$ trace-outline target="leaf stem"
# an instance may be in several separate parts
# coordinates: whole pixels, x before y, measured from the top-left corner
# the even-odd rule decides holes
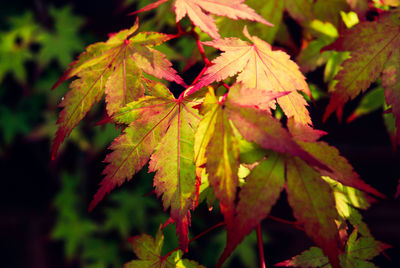
[[[269,214],[268,218],[275,221],[287,224],[292,226],[299,230],[304,231],[304,229],[296,222],[294,222],[283,219],[270,215]]]
[[[266,268],[264,254],[263,244],[262,237],[261,224],[258,224],[256,229],[257,235],[257,240],[259,255],[260,264],[260,268]]]
[[[204,48],[201,42],[198,34],[194,29],[194,25],[192,25],[192,30],[191,32],[193,37],[195,38],[198,49],[201,55],[204,62],[207,67],[211,65],[211,63],[210,61],[205,54]]]

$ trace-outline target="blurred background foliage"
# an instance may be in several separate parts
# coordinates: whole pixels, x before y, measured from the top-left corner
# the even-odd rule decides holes
[[[135,18],[125,15],[152,2],[150,0],[81,1],[10,0],[0,8],[0,168],[2,172],[0,234],[3,267],[118,267],[135,257],[127,241],[130,236],[146,233],[154,236],[160,224],[167,222],[168,216],[152,191],[152,175],[143,170],[121,189],[116,190],[91,214],[86,210],[101,178],[102,163],[109,144],[121,131],[110,125],[93,126],[104,116],[104,108],[100,103],[72,133],[56,161],[50,161],[49,153],[52,139],[55,133],[58,113],[57,105],[67,90],[68,84],[64,83],[52,93],[50,89],[77,55],[89,44],[107,39],[108,34],[131,26]],[[365,95],[355,100],[345,112],[351,124],[339,124],[333,119],[323,126],[321,120],[323,109],[327,102],[327,90],[335,85],[333,78],[341,62],[349,55],[332,51],[320,53],[320,49],[334,41],[342,29],[358,23],[358,16],[346,5],[339,10],[324,10],[331,13],[322,15],[329,20],[321,21],[321,7],[316,6],[308,12],[300,12],[291,8],[291,0],[275,0],[265,1],[249,0],[245,2],[276,26],[272,28],[261,24],[216,17],[221,36],[237,36],[243,39],[242,30],[246,22],[249,32],[288,52],[299,64],[309,81],[314,103],[310,108],[316,127],[330,132],[326,140],[340,149],[366,181],[388,196],[394,196],[394,186],[400,176],[398,169],[399,155],[392,152],[391,143],[394,121],[390,113],[381,114],[386,108],[380,81],[376,82]],[[294,256],[313,244],[303,233],[289,226],[266,219],[263,224],[264,234],[264,245],[268,266]],[[202,68],[201,58],[192,39],[185,36],[177,40],[163,44],[158,49],[166,54],[186,81],[190,83]],[[397,203],[382,202],[365,214],[377,239],[394,244],[400,241],[398,230],[399,217],[393,211]],[[214,265],[225,244],[225,231],[220,228],[191,243],[188,257],[210,268]],[[176,32],[174,15],[169,2],[154,10],[140,15],[140,31]],[[224,267],[256,267],[258,263],[255,234],[253,232],[236,250]],[[207,206],[204,202],[193,212],[191,238],[223,220],[216,204]],[[178,246],[174,226],[168,225],[164,230],[165,239],[164,254]],[[294,220],[283,196],[271,214],[287,219]],[[190,22],[183,19],[182,27],[190,27]],[[198,32],[202,40],[210,39],[204,33]],[[375,0],[377,8],[389,8]],[[207,55],[212,55],[212,48],[205,47]],[[386,264],[387,260],[381,257],[381,263]],[[382,184],[382,177],[388,184]],[[389,226],[381,223],[390,222]]]

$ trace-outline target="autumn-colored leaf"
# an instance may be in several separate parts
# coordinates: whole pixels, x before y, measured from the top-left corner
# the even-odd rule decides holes
[[[178,22],[186,15],[188,15],[191,21],[203,31],[208,34],[214,39],[218,39],[220,38],[217,27],[212,17],[203,11],[220,16],[225,16],[234,20],[243,19],[260,22],[266,25],[273,26],[252,9],[244,4],[244,0],[176,0],[174,4],[176,15],[176,21]]]
[[[246,88],[265,89],[277,92],[291,92],[286,96],[280,97],[277,101],[284,112],[288,117],[294,117],[296,121],[306,124],[311,124],[311,120],[307,108],[307,104],[303,97],[296,90],[302,91],[309,95],[310,91],[304,77],[299,70],[298,66],[293,62],[287,54],[281,51],[273,51],[270,45],[255,36],[250,36],[245,26],[243,33],[251,40],[252,44],[237,38],[227,38],[203,43],[223,51],[221,55],[212,61],[213,65],[207,69],[204,75],[196,85],[190,90],[193,92],[215,81],[219,81],[238,74],[237,78],[237,82],[241,82]]]
[[[107,42],[101,42],[90,45],[71,66],[53,87],[57,87],[60,83],[75,76],[79,77],[71,83],[70,90],[60,104],[63,109],[60,114],[58,122],[59,127],[55,137],[52,152],[53,159],[60,145],[65,138],[87,113],[95,103],[99,102],[105,91],[106,95],[107,110],[110,115],[114,113],[121,107],[143,95],[144,90],[143,85],[142,72],[180,84],[185,85],[182,79],[177,75],[175,70],[171,68],[171,64],[161,52],[150,48],[171,39],[169,35],[158,33],[146,32],[131,36],[138,28],[138,21],[130,29],[121,31],[112,35]]]
[[[254,142],[266,149],[270,149],[280,153],[285,153],[294,156],[298,156],[312,166],[318,167],[322,169],[330,170],[327,166],[303,150],[294,140],[290,133],[282,127],[280,122],[276,119],[268,112],[249,106],[240,104],[240,96],[233,97],[229,93],[225,103],[225,109],[229,119],[231,120],[240,133],[247,141]]]
[[[238,185],[239,149],[238,142],[234,134],[231,126],[223,107],[223,103],[219,101],[212,90],[205,97],[204,108],[206,112],[202,120],[196,133],[196,158],[199,165],[204,164],[198,161],[202,158],[205,165],[209,183],[214,189],[215,195],[220,201],[221,212],[224,214],[225,222],[232,222],[234,214],[236,194],[236,189]]]
[[[370,22],[363,22],[344,32],[336,42],[324,48],[326,50],[331,49],[339,51],[351,51],[351,57],[342,63],[342,68],[334,79],[339,81],[333,89],[332,97],[324,115],[324,121],[336,110],[341,107],[350,99],[354,99],[360,92],[364,92],[381,74],[385,67],[385,65],[393,56],[397,57],[395,52],[400,45],[399,12],[388,12],[380,17],[378,21]],[[397,69],[399,60],[393,60]]]
[[[385,89],[385,95],[386,103],[391,106],[392,112],[396,120],[397,134],[397,142],[400,143],[400,53],[399,49],[394,50],[390,58],[386,64],[383,71],[382,76],[382,85]]]
[[[305,231],[323,251],[328,257],[332,267],[340,267],[339,263],[338,230],[334,220],[339,218],[335,206],[335,201],[331,189],[327,183],[321,179],[320,174],[311,168],[299,159],[288,159],[286,163],[287,191],[289,203],[293,210],[293,213],[298,222],[304,225]]]
[[[284,176],[284,163],[282,157],[277,154],[272,154],[265,160],[264,160],[254,168],[246,180],[240,191],[238,204],[236,208],[236,215],[231,226],[227,226],[227,243],[225,249],[218,262],[220,265],[226,260],[236,247],[251,230],[259,224],[263,219],[267,217],[272,207],[277,200],[284,186],[285,181]]]
[[[171,207],[171,217],[176,223],[182,249],[186,251],[188,242],[188,227],[190,223],[190,217],[189,210],[193,208],[196,195],[196,186],[195,169],[193,153],[194,132],[199,120],[197,113],[190,105],[190,100],[183,97],[176,99],[161,83],[149,82],[151,87],[149,91],[152,95],[144,97],[135,102],[130,103],[115,114],[114,119],[121,123],[130,123],[122,135],[117,138],[109,147],[114,151],[107,156],[105,162],[109,163],[103,173],[105,177],[101,183],[101,186],[90,205],[89,210],[93,209],[104,196],[117,186],[132,178],[150,159],[149,172],[156,172],[154,179],[154,185],[158,196],[162,196],[165,210]]]
[[[147,234],[143,234],[138,236],[131,237],[129,240],[133,247],[133,251],[139,259],[137,260],[133,260],[127,263],[125,263],[124,268],[153,268],[157,267],[162,268],[203,268],[205,267],[193,261],[186,259],[182,259],[183,252],[180,250],[175,251],[168,255],[162,257],[161,253],[164,243],[164,237],[160,228],[157,233],[155,239]]]
[[[245,0],[175,0],[173,5],[176,15],[176,22],[181,21],[187,14],[194,25],[198,26],[200,29],[214,39],[219,39],[220,37],[217,26],[213,18],[209,13],[220,16],[224,16],[234,20],[242,19],[259,22],[269,26],[274,26],[259,15],[251,8],[244,3]],[[146,6],[138,11],[131,13],[131,15],[156,8],[161,4],[169,0],[160,0]]]

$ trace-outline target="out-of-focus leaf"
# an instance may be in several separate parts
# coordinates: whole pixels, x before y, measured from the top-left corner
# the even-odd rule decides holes
[[[27,76],[25,64],[27,61],[33,58],[33,54],[29,46],[35,42],[35,36],[38,30],[38,27],[34,20],[32,12],[27,12],[19,17],[10,18],[10,23],[11,29],[6,32],[0,32],[0,84],[6,74],[12,74],[15,79],[20,82],[26,82]]]
[[[79,30],[83,23],[83,18],[74,15],[70,6],[66,6],[59,9],[58,8],[50,7],[49,12],[54,22],[54,28],[50,31],[43,31],[37,38],[41,45],[38,59],[41,65],[46,66],[53,59],[57,60],[61,68],[66,68],[71,61],[72,63],[73,57],[75,52],[80,51],[84,48],[84,44],[79,33]]]
[[[359,19],[357,15],[357,13],[351,11],[347,13],[341,11],[340,13],[341,17],[347,28],[350,28],[359,23]]]
[[[98,226],[91,221],[80,217],[78,208],[80,205],[80,199],[77,193],[77,189],[80,181],[78,176],[71,176],[65,174],[62,179],[62,191],[59,193],[54,202],[55,207],[58,209],[59,213],[56,224],[52,232],[52,239],[64,241],[66,256],[70,258],[76,256],[80,247],[82,247],[85,241],[94,235],[94,233],[98,230]]]
[[[111,201],[115,204],[111,207],[105,209],[106,219],[104,225],[107,230],[116,230],[126,239],[133,227],[137,230],[144,231],[146,226],[149,222],[147,215],[150,209],[154,209],[158,207],[158,204],[154,198],[143,196],[145,194],[143,187],[139,187],[133,192],[121,191],[116,193],[111,196]]]

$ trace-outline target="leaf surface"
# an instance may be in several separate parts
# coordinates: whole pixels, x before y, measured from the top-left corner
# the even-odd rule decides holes
[[[215,195],[220,201],[221,212],[224,214],[225,222],[230,224],[233,220],[234,212],[235,208],[236,190],[239,181],[238,177],[239,157],[239,145],[223,107],[223,103],[220,103],[212,90],[206,97],[206,104],[209,106],[204,108],[208,110],[200,124],[205,124],[208,126],[199,126],[199,129],[207,128],[206,137],[202,136],[197,137],[205,142],[200,147],[205,147],[204,151],[205,165],[209,183],[214,189]]]
[[[328,167],[303,150],[293,139],[293,138],[289,132],[281,126],[280,122],[269,113],[265,111],[244,105],[241,105],[239,100],[232,98],[231,99],[228,93],[228,97],[226,103],[226,110],[228,117],[233,123],[240,133],[247,141],[254,142],[266,149],[270,149],[280,153],[285,153],[294,156],[298,156],[312,166],[317,166],[323,169],[329,169]]]
[[[176,0],[174,4],[176,15],[176,21],[178,22],[186,15],[188,15],[191,21],[203,31],[208,34],[214,39],[219,39],[220,37],[218,30],[213,18],[208,13],[214,14],[220,16],[225,16],[234,20],[243,19],[260,22],[266,25],[273,26],[244,3],[244,0]]]
[[[204,75],[196,85],[190,90],[193,92],[213,82],[218,82],[232,76],[239,74],[237,78],[237,82],[241,82],[245,87],[250,88],[269,90],[276,92],[291,92],[286,96],[280,97],[277,101],[286,115],[289,117],[294,117],[296,121],[306,124],[311,124],[311,120],[307,108],[307,104],[304,98],[296,90],[302,91],[309,95],[310,91],[304,77],[299,70],[298,66],[293,62],[287,54],[281,51],[273,51],[270,45],[255,36],[250,36],[245,26],[244,33],[252,42],[251,43],[235,38],[227,38],[203,43],[223,51],[221,55],[212,61],[213,65],[207,69]]]
[[[99,102],[105,91],[106,95],[107,110],[110,116],[121,107],[143,95],[144,90],[143,86],[142,71],[157,78],[162,78],[184,85],[183,80],[177,75],[175,70],[171,68],[172,64],[167,60],[165,56],[151,47],[162,43],[170,39],[170,35],[148,32],[129,37],[138,29],[138,21],[130,29],[121,31],[110,36],[107,42],[101,42],[90,45],[78,58],[53,87],[54,88],[67,79],[77,76],[70,86],[70,90],[60,104],[62,108],[58,121],[59,126],[53,143],[52,154],[53,159],[60,145],[65,138],[79,122],[85,116],[95,103]]]
[[[231,226],[227,226],[227,245],[218,262],[221,264],[227,259],[236,247],[244,238],[247,235],[264,219],[268,216],[272,207],[278,199],[281,192],[284,186],[285,181],[284,176],[284,163],[282,157],[275,153],[273,153],[254,168],[246,180],[240,191],[238,204],[236,208],[236,216]]]
[[[190,223],[190,216],[189,209],[192,209],[196,196],[196,182],[193,152],[194,132],[200,118],[191,106],[191,99],[175,99],[165,86],[160,83],[150,82],[152,96],[146,96],[135,102],[132,102],[122,109],[114,116],[114,120],[121,123],[131,122],[122,135],[115,140],[110,147],[113,151],[106,157],[105,162],[109,163],[103,172],[105,176],[100,187],[90,205],[90,210],[94,208],[101,199],[114,188],[128,180],[150,160],[149,167],[149,172],[156,172],[154,179],[154,184],[157,195],[162,197],[165,210],[171,207],[171,217],[176,223],[182,249],[186,250],[188,242],[188,227]]]
[[[336,110],[341,107],[350,99],[354,99],[360,92],[364,92],[381,74],[384,69],[386,63],[393,56],[400,45],[400,20],[398,12],[389,12],[381,16],[378,21],[361,23],[346,31],[332,44],[324,48],[326,49],[333,49],[339,51],[351,51],[350,58],[344,61],[341,69],[334,79],[339,81],[333,89],[332,96],[324,114],[324,121]],[[398,60],[395,65],[398,66]]]
[[[321,179],[320,174],[311,168],[299,159],[288,159],[286,169],[288,201],[293,210],[293,213],[298,222],[304,224],[305,231],[323,251],[328,257],[332,267],[339,267],[338,230],[334,220],[339,218],[335,206],[335,201],[331,189],[328,184]]]
[[[357,227],[350,235],[346,245],[346,253],[343,257],[341,261],[342,266],[347,267],[376,267],[373,263],[369,261],[386,249],[390,248],[390,246],[376,240],[370,236],[364,236],[357,238],[358,232]]]
[[[188,107],[186,101],[177,101],[174,107],[173,116],[169,121],[168,129],[165,135],[162,139],[155,153],[151,156],[151,160],[149,164],[149,172],[157,172],[154,178],[154,184],[157,195],[162,197],[163,204],[165,209],[171,206],[171,218],[175,221],[180,244],[181,248],[186,252],[188,243],[188,228],[190,224],[190,215],[189,210],[194,208],[196,197],[196,178],[194,160],[194,133],[200,118],[196,114],[196,110]]]

